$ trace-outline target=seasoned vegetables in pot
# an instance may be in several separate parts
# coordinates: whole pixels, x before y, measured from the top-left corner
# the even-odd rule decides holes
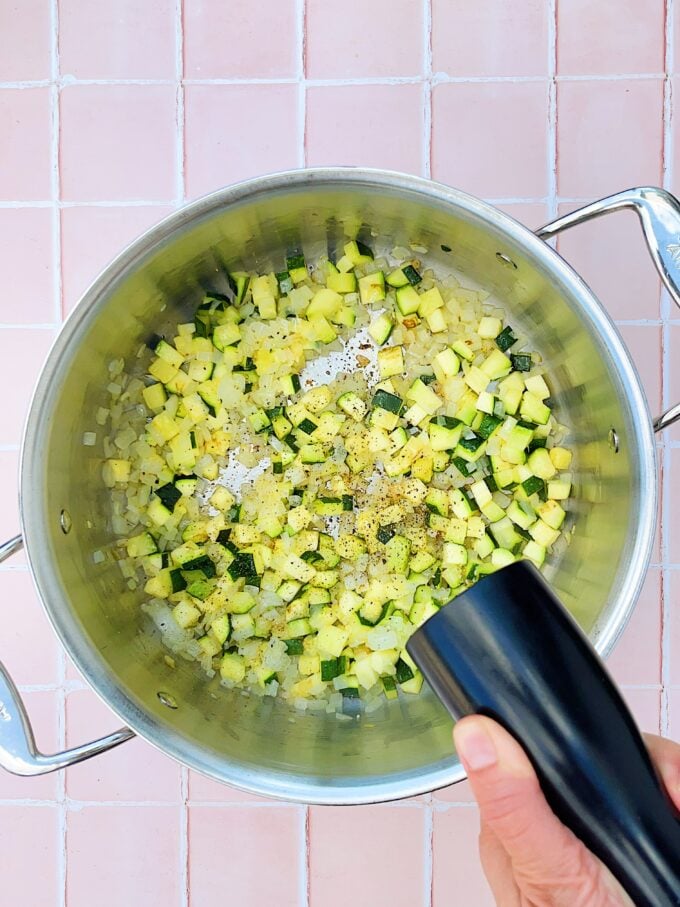
[[[394,249],[390,260],[375,260],[369,247],[350,241],[337,263],[292,256],[281,273],[233,273],[222,291],[206,295],[192,322],[177,325],[175,336],[156,337],[144,380],[128,375],[122,362],[111,363],[110,404],[96,415],[107,434],[103,480],[110,490],[112,526],[120,537],[120,566],[131,588],[144,587],[145,605],[174,656],[195,659],[207,674],[260,695],[281,695],[301,708],[341,710],[344,698],[361,698],[369,710],[383,699],[420,691],[423,679],[404,649],[410,634],[440,606],[483,575],[524,556],[540,566],[561,537],[571,486],[568,434],[552,412],[549,367],[481,291],[425,270],[413,249]]]

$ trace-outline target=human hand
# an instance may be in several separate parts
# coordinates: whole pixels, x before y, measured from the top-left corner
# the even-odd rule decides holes
[[[479,846],[482,865],[498,907],[632,907],[632,902],[609,871],[553,813],[543,795],[533,768],[522,748],[503,728],[489,718],[471,715],[457,723],[454,729],[454,740],[480,809],[481,826]],[[645,739],[652,758],[675,805],[680,809],[680,745],[656,736],[646,735]]]

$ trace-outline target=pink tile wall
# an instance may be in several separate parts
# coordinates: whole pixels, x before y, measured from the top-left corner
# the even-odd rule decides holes
[[[58,326],[102,267],[129,241],[186,201],[230,182],[287,167],[340,164],[394,168],[438,179],[486,198],[531,227],[595,197],[634,184],[657,183],[680,192],[680,10],[664,0],[527,0],[519,5],[496,0],[351,0],[339,8],[322,0],[163,0],[93,4],[84,0],[25,0],[0,5],[0,386],[6,388],[0,434],[0,541],[17,531],[16,473],[21,429],[33,382]],[[217,784],[172,763],[140,740],[60,776],[29,780],[0,775],[0,875],[13,903],[73,907],[94,903],[205,907],[228,896],[244,907],[328,907],[338,903],[479,907],[493,904],[476,857],[477,811],[466,782],[404,804],[336,810],[276,804]],[[680,399],[680,321],[651,266],[633,216],[623,213],[566,233],[558,241],[559,252],[575,265],[617,322],[638,366],[653,412]],[[680,735],[680,521],[672,492],[680,482],[680,427],[658,443],[664,490],[650,572],[635,613],[609,664],[642,728]],[[0,567],[0,595],[13,620],[0,623],[0,655],[21,687],[41,745],[46,751],[114,729],[118,722],[87,688],[60,650],[33,591],[23,554]]]

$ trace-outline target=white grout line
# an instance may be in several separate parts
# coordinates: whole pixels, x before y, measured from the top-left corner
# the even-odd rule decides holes
[[[219,810],[236,808],[245,810],[276,809],[294,811],[302,816],[309,807],[291,802],[266,799],[254,802],[232,801],[189,801],[193,807]],[[72,799],[67,797],[66,804],[69,811],[77,812],[86,809],[101,807],[120,807],[130,809],[164,807],[170,809],[176,808],[176,801],[168,800],[107,800],[103,799],[89,800]],[[22,798],[23,799],[0,799],[0,808],[7,806],[59,806],[55,800],[49,800]],[[385,809],[394,808],[403,808],[424,809],[425,804],[411,804],[400,801],[375,804]]]
[[[67,693],[93,689],[85,681],[76,679],[63,679],[51,684],[18,684],[17,687],[21,693],[50,692],[58,692],[62,690]]]
[[[52,100],[51,123],[52,132],[51,141],[51,184],[53,199],[51,216],[52,230],[53,300],[53,313],[57,324],[62,322],[62,273],[61,234],[61,212],[58,204],[61,190],[59,161],[60,151],[60,121],[59,88],[54,84],[51,89]]]
[[[180,766],[180,801],[179,828],[179,865],[180,887],[180,902],[183,907],[188,907],[190,900],[189,842],[189,825],[188,802],[189,797],[188,784],[188,769],[184,766]]]
[[[424,77],[423,96],[423,176],[431,179],[432,173],[433,91],[434,80],[433,73],[432,23],[433,17],[432,0],[423,0],[423,73]],[[423,907],[432,907],[433,849],[432,845],[433,825],[432,794],[429,794],[426,801],[423,823],[424,827],[423,880]]]
[[[29,80],[7,81],[0,81],[0,90],[22,90],[49,87],[54,83],[54,79],[46,79],[44,80]]]
[[[176,119],[177,123],[176,162],[176,202],[178,206],[183,204],[186,197],[185,174],[185,93],[183,81],[184,69],[183,7],[183,0],[175,0],[176,79],[174,84],[176,91]]]
[[[60,209],[73,208],[122,208],[145,207],[172,207],[175,203],[174,197],[165,199],[149,199],[94,200],[58,200],[57,205]],[[542,197],[517,197],[519,196],[486,198],[482,199],[490,204],[497,205],[526,204],[546,204],[551,200],[547,195]],[[0,199],[0,210],[7,209],[17,209],[52,208],[55,203],[51,201],[19,200],[6,201]],[[564,198],[557,196],[557,203],[582,204],[593,200],[588,199]]]
[[[474,801],[464,801],[454,802],[437,800],[433,802],[433,812],[441,813],[456,809],[468,809],[477,810],[477,803]]]
[[[57,773],[56,783],[57,787],[56,799],[59,807],[58,818],[59,839],[60,840],[58,866],[59,881],[58,888],[58,904],[62,907],[66,907],[67,895],[66,891],[67,879],[67,821],[66,790],[66,771],[61,771]],[[58,745],[60,750],[66,749],[66,722],[65,693],[63,688],[57,691],[58,711],[57,715],[58,725]],[[65,673],[65,652],[60,649],[59,660],[59,677],[63,681]]]
[[[558,216],[557,183],[557,86],[556,82],[557,72],[557,0],[548,0],[548,73],[549,77],[548,94],[548,127],[547,138],[548,180],[548,196],[549,218],[554,219]]]
[[[174,206],[174,199],[139,200],[132,199],[130,200],[101,200],[93,201],[89,200],[75,201],[71,200],[45,201],[35,201],[31,200],[21,201],[0,201],[0,209],[50,208],[55,207],[60,209],[73,208],[102,207],[107,208],[114,207],[118,208]]]
[[[665,77],[665,73],[661,72],[648,72],[646,73],[601,74],[563,75],[557,75],[558,81],[565,82],[590,82],[594,81],[603,82],[611,82],[633,80],[660,80]]]
[[[176,201],[173,197],[166,199],[152,199],[90,200],[59,200],[57,204],[59,208],[112,207],[117,208],[140,207],[172,207]],[[549,203],[554,199],[551,195],[531,197],[489,197],[482,199],[490,204],[497,205],[526,204],[544,204]],[[0,200],[0,209],[51,208],[56,204],[52,201],[37,200]],[[585,204],[591,202],[593,198],[579,198],[556,195],[557,204]],[[418,80],[419,84],[424,81]]]
[[[60,173],[60,114],[59,81],[60,68],[59,59],[59,13],[58,0],[53,0],[51,7],[51,139],[50,145],[51,169],[50,181],[52,214],[52,238],[53,248],[52,253],[53,275],[53,310],[56,323],[62,323],[62,284],[61,261],[61,218],[58,204],[61,196]]]
[[[175,203],[178,208],[186,202],[186,155],[185,130],[186,126],[185,111],[184,61],[183,0],[175,0],[175,77],[174,85],[176,93],[176,194]],[[190,899],[189,854],[189,817],[188,810],[189,788],[189,771],[183,764],[180,768],[179,840],[180,905],[188,907]]]
[[[193,807],[219,810],[236,808],[246,810],[277,809],[301,812],[310,807],[293,802],[270,799],[264,799],[260,801],[240,801],[220,800],[212,801],[188,800]],[[65,802],[68,810],[73,811],[99,807],[146,808],[164,807],[168,809],[176,808],[177,800],[108,800],[104,799],[82,800],[66,797]],[[56,800],[21,798],[11,799],[0,799],[0,808],[7,806],[50,806],[55,807],[59,805]],[[426,802],[395,801],[373,804],[383,809],[410,809],[427,811],[430,806]],[[476,806],[472,802],[464,805]]]
[[[423,123],[422,168],[423,176],[431,178],[432,148],[432,109],[433,75],[432,28],[432,0],[423,0],[423,76],[424,80],[423,89]]]
[[[424,813],[424,907],[432,907],[433,899],[433,878],[434,872],[433,849],[434,811],[434,807],[432,795],[430,795],[430,800]]]
[[[299,865],[298,869],[299,875],[299,895],[298,895],[300,907],[309,907],[310,903],[310,814],[308,806],[301,806],[299,813]]]
[[[306,149],[307,88],[306,71],[306,0],[297,0],[296,5],[297,33],[297,47],[298,61],[297,72],[298,94],[297,113],[298,121],[297,125],[298,133],[298,167],[305,168],[307,163]]]
[[[670,628],[671,616],[669,563],[670,559],[671,493],[670,471],[671,463],[671,445],[665,436],[663,440],[661,494],[662,498],[661,515],[661,559],[663,564],[662,575],[661,654],[661,678],[662,684],[660,706],[660,733],[667,734],[669,725],[669,695],[671,640]],[[673,18],[674,0],[666,0],[665,13],[665,70],[667,74],[664,83],[663,129],[663,186],[670,190],[672,182],[673,137],[673,118],[672,91],[670,77],[674,65]],[[669,294],[664,290],[661,297],[662,333],[662,403],[664,411],[670,404],[670,341],[671,333],[669,324],[671,303]]]
[[[0,81],[0,90],[21,90],[48,87],[54,83],[59,87],[90,86],[176,86],[176,79],[80,79],[67,75],[55,80]],[[330,78],[306,80],[308,85],[316,87],[335,87],[349,85],[372,85],[413,84],[421,81],[420,76],[388,76],[383,77]],[[546,76],[453,76],[443,72],[435,72],[431,80],[436,84],[514,83],[535,83],[546,81]],[[215,78],[209,79],[187,78],[181,79],[182,85],[218,86],[241,85],[271,85],[298,84],[299,77],[254,78]],[[558,75],[557,80],[561,82],[611,82],[631,80],[659,80],[664,78],[664,73],[645,72],[641,73],[566,75]]]
[[[56,330],[60,325],[60,319],[59,322],[49,323],[0,323],[0,330],[28,329],[35,330]]]
[[[307,128],[307,90],[306,67],[306,19],[307,15],[306,0],[297,0],[296,5],[297,33],[297,75],[298,85],[297,110],[298,166],[302,168],[307,166],[306,132]],[[309,907],[309,893],[310,889],[309,870],[310,839],[309,830],[310,816],[308,807],[302,806],[299,812],[299,838],[298,845],[299,875],[299,885],[298,900],[300,907]]]
[[[62,286],[61,219],[59,204],[61,193],[60,154],[60,106],[59,7],[58,0],[51,0],[51,96],[52,109],[51,124],[52,129],[51,144],[51,191],[52,213],[54,314],[57,324],[62,322]],[[59,846],[58,851],[58,884],[57,907],[66,907],[67,897],[67,841],[66,772],[58,772],[56,780],[56,798],[58,805]],[[64,648],[59,645],[57,668],[57,713],[58,745],[61,750],[66,749],[66,656]],[[54,329],[51,325],[34,325],[46,329]]]

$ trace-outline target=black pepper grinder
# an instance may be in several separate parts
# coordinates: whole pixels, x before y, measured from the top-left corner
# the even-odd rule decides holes
[[[534,766],[547,799],[556,815],[604,862],[638,907],[680,907],[680,815],[661,784],[635,722],[599,656],[536,568],[523,560],[487,576],[442,608],[412,636],[406,648],[454,720],[473,713],[489,716],[507,729],[525,749]]]

